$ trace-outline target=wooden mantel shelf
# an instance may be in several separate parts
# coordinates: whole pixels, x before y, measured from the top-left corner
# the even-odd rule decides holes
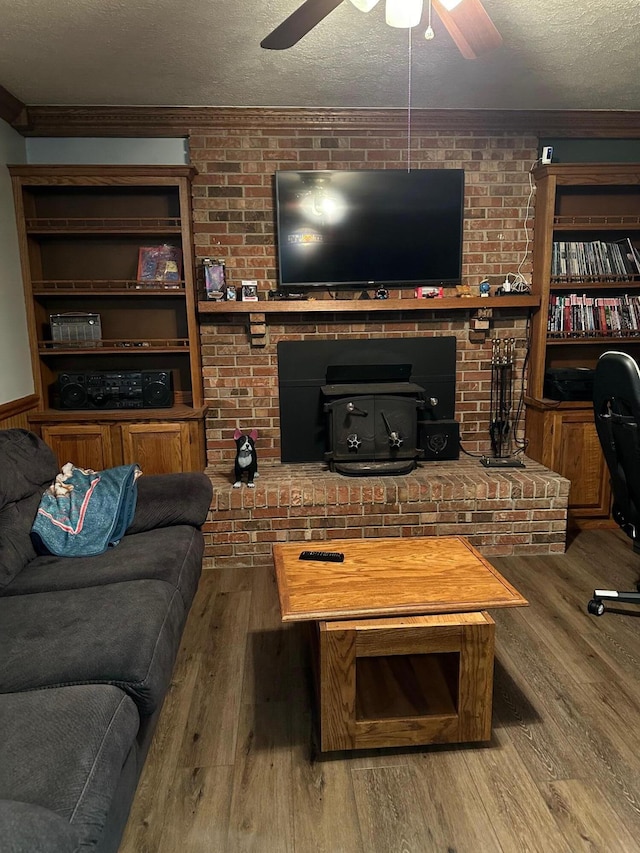
[[[248,302],[214,302],[202,301],[198,302],[198,313],[203,314],[245,314],[348,313],[397,312],[469,310],[484,308],[537,308],[540,304],[540,297],[532,295],[499,297],[454,297],[454,298],[365,300],[360,299],[283,300]]]

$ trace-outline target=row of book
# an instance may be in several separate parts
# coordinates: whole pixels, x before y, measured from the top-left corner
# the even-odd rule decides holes
[[[548,336],[552,338],[579,337],[631,337],[640,336],[640,295],[631,295],[625,294],[614,297],[597,297],[573,293],[565,295],[551,294],[550,299],[547,328]]]
[[[628,237],[615,242],[595,241],[554,241],[552,251],[552,276],[584,281],[624,280],[640,274],[640,251]]]

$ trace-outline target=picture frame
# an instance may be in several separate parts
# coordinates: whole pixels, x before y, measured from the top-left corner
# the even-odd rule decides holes
[[[222,300],[225,292],[225,267],[224,262],[209,258],[204,258],[203,261],[205,292],[207,299]]]
[[[241,287],[241,297],[242,301],[258,301],[258,291],[257,280],[252,280],[248,281],[243,281]]]
[[[182,277],[182,252],[179,247],[165,244],[157,246],[144,246],[139,248],[137,274],[137,281],[151,285],[161,283],[166,286],[179,287]]]

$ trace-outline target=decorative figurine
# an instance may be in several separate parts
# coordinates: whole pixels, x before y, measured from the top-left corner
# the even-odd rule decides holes
[[[456,290],[458,298],[459,297],[465,298],[469,298],[473,296],[473,293],[470,285],[466,284],[456,285]]]
[[[247,485],[250,489],[255,487],[254,481],[254,477],[258,476],[257,465],[257,455],[255,447],[255,441],[257,438],[257,431],[254,429],[247,434],[243,434],[241,430],[236,429],[234,433],[234,438],[237,448],[234,470],[235,477],[234,488],[240,488],[242,484],[242,478],[245,473],[247,476]]]
[[[479,285],[480,297],[488,297],[490,294],[490,285],[489,281],[485,279],[485,280],[481,281]]]
[[[203,266],[205,288],[207,299],[222,300],[224,296],[225,286],[225,266],[223,261],[210,258],[204,258],[202,262]]]

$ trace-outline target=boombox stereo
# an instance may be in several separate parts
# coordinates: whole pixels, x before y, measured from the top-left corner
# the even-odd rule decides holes
[[[170,371],[122,371],[116,372],[65,373],[58,374],[54,406],[61,409],[119,409],[164,408],[173,406],[173,392],[172,375]]]

